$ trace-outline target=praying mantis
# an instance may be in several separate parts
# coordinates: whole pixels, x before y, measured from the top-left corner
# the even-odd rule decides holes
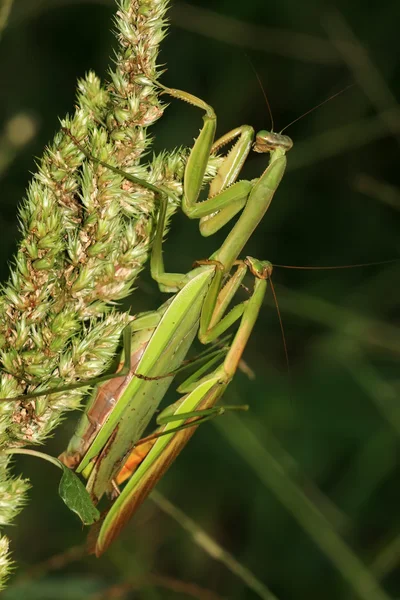
[[[269,262],[247,257],[244,261],[238,260],[241,251],[267,210],[286,169],[286,153],[293,145],[288,136],[262,130],[255,137],[254,151],[271,155],[268,166],[259,179],[251,181],[236,181],[253,144],[254,132],[250,126],[238,127],[215,141],[216,116],[212,108],[202,100],[186,92],[164,87],[164,92],[175,98],[185,101],[205,111],[204,124],[189,155],[184,176],[183,212],[190,218],[200,219],[200,230],[203,235],[212,235],[241,211],[239,218],[222,244],[207,260],[199,261],[194,269],[186,274],[167,273],[164,266],[162,250],[168,191],[125,174],[126,178],[151,189],[160,199],[160,208],[156,232],[151,255],[151,274],[162,290],[177,294],[154,313],[148,313],[133,320],[130,330],[124,333],[125,368],[112,375],[104,375],[100,380],[112,380],[98,388],[67,450],[60,458],[63,462],[88,478],[87,489],[96,504],[109,489],[135,444],[139,440],[172,380],[174,371],[179,368],[196,335],[204,345],[212,342],[240,320],[237,331],[222,363],[206,375],[197,379],[193,377],[179,389],[186,394],[171,410],[161,434],[102,522],[94,550],[98,556],[107,549],[124,525],[192,435],[195,427],[179,429],[198,415],[210,414],[234,375],[261,306],[272,267]],[[210,186],[208,200],[198,201],[209,156],[230,142],[234,145],[222,162]],[[254,289],[249,299],[236,305],[225,314],[248,270],[254,278]],[[99,383],[97,379],[32,394],[51,393]],[[98,402],[101,406],[101,420],[97,420]],[[225,282],[235,265],[235,273]],[[214,365],[214,358],[207,366]]]
[[[215,406],[233,377],[258,315],[272,268],[269,262],[248,257],[243,261],[238,260],[241,251],[267,210],[286,169],[286,154],[292,147],[292,140],[285,135],[264,131],[257,133],[254,145],[255,152],[270,153],[269,165],[259,179],[251,181],[236,181],[251,148],[254,135],[252,128],[247,126],[238,127],[215,141],[216,117],[212,108],[200,99],[186,92],[164,87],[165,93],[205,110],[204,125],[189,155],[184,176],[184,193],[182,207],[188,217],[200,219],[200,230],[203,235],[212,235],[242,210],[239,218],[219,249],[187,274],[166,273],[162,256],[162,251],[168,196],[171,192],[125,173],[125,178],[153,191],[160,204],[157,226],[151,257],[151,274],[162,290],[176,293],[158,311],[137,316],[124,332],[124,354],[121,366],[115,374],[31,394],[30,398],[99,383],[67,449],[60,457],[63,463],[87,479],[87,489],[95,505],[117,483],[122,483],[131,472],[130,462],[140,464],[97,528],[91,550],[98,556],[105,552],[129,519],[188,441],[201,421],[220,412]],[[196,335],[204,345],[213,342],[240,320],[239,326],[223,360],[215,369],[202,376],[206,370],[202,369],[177,389],[185,395],[162,415],[162,426],[155,435],[141,440],[143,433],[162,400]],[[209,157],[230,142],[234,142],[233,148],[224,158],[210,187],[208,200],[198,201]],[[254,289],[249,300],[237,304],[230,312],[225,314],[248,270],[254,278]],[[121,171],[95,158],[89,157],[113,171]],[[221,354],[206,364],[209,372]],[[237,267],[234,274],[225,282],[233,267]],[[142,441],[144,452],[138,458]],[[138,443],[139,453],[134,449]]]
[[[236,129],[214,142],[216,119],[213,109],[199,99],[185,92],[167,88],[169,94],[205,110],[204,125],[190,154],[185,172],[183,210],[191,218],[200,218],[200,229],[204,236],[214,233],[242,209],[239,219],[220,248],[203,264],[186,275],[166,273],[161,255],[162,236],[165,207],[161,212],[151,259],[152,277],[167,291],[181,290],[174,298],[137,367],[138,372],[145,376],[158,377],[159,371],[147,367],[146,360],[148,355],[152,365],[157,361],[157,369],[163,369],[162,358],[174,368],[182,346],[186,355],[186,342],[191,341],[199,328],[199,339],[206,344],[224,333],[236,320],[241,319],[237,333],[221,366],[183,391],[188,392],[174,412],[174,419],[181,417],[177,422],[170,420],[159,439],[114,504],[103,523],[96,544],[95,552],[98,556],[108,547],[133,512],[157,481],[192,434],[194,429],[177,432],[177,428],[193,411],[211,409],[223,393],[233,376],[258,314],[266,288],[266,281],[272,270],[270,263],[259,261],[250,257],[238,264],[238,269],[226,285],[222,285],[223,278],[231,269],[243,247],[267,209],[283,175],[286,164],[285,152],[293,145],[289,137],[264,131],[256,135],[255,151],[271,153],[269,167],[256,182],[235,182],[251,146],[253,131],[247,126]],[[138,406],[131,400],[126,410],[120,400],[112,414],[119,422],[115,429],[113,417],[102,426],[102,437],[113,433],[89,475],[88,488],[93,496],[98,500],[122,465],[121,457],[125,456],[134,443],[132,437],[132,422]],[[197,204],[208,156],[237,137],[238,140],[220,168],[210,187],[210,198],[202,203]],[[255,278],[254,291],[249,301],[237,305],[224,317],[225,312],[248,268]],[[180,335],[168,339],[165,346],[159,347],[156,359],[151,351],[163,326],[170,322],[176,324],[175,308],[180,312]],[[148,383],[134,377],[135,397],[141,387],[151,388]],[[79,470],[84,471],[91,457],[97,450],[91,450],[80,463]]]

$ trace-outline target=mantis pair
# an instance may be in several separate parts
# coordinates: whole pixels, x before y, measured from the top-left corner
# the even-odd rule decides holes
[[[205,237],[215,233],[241,211],[240,216],[220,248],[186,275],[165,272],[162,254],[163,236],[169,192],[124,173],[126,178],[153,191],[159,199],[160,208],[151,257],[151,273],[162,291],[177,293],[156,312],[139,315],[124,332],[124,365],[116,373],[76,384],[34,393],[29,397],[55,393],[106,381],[97,387],[66,452],[59,458],[69,467],[73,467],[87,479],[87,489],[96,504],[116,479],[136,442],[140,439],[197,334],[202,343],[207,344],[218,338],[240,319],[237,331],[221,364],[206,374],[215,363],[215,357],[178,389],[185,394],[168,412],[164,425],[151,444],[151,448],[102,521],[94,549],[97,557],[105,551],[187,442],[202,418],[213,414],[214,408],[234,375],[262,304],[272,266],[269,262],[247,257],[245,261],[238,260],[241,251],[264,215],[283,176],[286,165],[286,153],[293,145],[288,136],[265,131],[258,132],[254,145],[255,152],[270,153],[269,165],[257,181],[236,181],[253,144],[254,130],[248,126],[238,127],[215,141],[216,116],[212,108],[200,99],[185,92],[165,87],[166,93],[204,110],[204,124],[189,155],[185,171],[182,208],[187,217],[200,219],[200,231]],[[199,197],[209,156],[229,143],[234,143],[210,185],[208,200],[199,203]],[[248,270],[254,278],[254,289],[249,299],[227,311]],[[109,169],[120,171],[94,158]],[[234,266],[236,271],[225,282]]]

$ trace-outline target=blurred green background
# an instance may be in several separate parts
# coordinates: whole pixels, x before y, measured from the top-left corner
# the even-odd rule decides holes
[[[287,372],[277,314],[270,296],[266,301],[244,358],[256,377],[253,381],[240,372],[228,391],[226,402],[251,404],[251,411],[235,418],[230,415],[203,426],[157,488],[201,526],[259,580],[251,585],[201,549],[186,532],[149,499],[118,541],[101,560],[64,550],[82,543],[85,533],[57,496],[58,472],[36,460],[18,460],[15,467],[33,482],[28,505],[10,531],[13,555],[19,566],[4,599],[158,598],[245,599],[382,599],[400,597],[400,495],[398,453],[400,430],[398,359],[400,348],[398,321],[399,263],[385,265],[334,271],[275,270],[273,276],[286,335],[291,374]],[[246,54],[250,57],[267,91],[277,130],[352,82],[355,86],[288,129],[295,144],[288,157],[288,170],[265,218],[246,248],[246,252],[277,264],[331,266],[379,261],[398,257],[399,202],[400,112],[395,100],[400,94],[399,32],[400,4],[387,0],[368,6],[363,2],[200,0],[188,3],[172,2],[170,32],[163,44],[160,59],[169,68],[162,81],[202,97],[217,110],[219,135],[244,122],[258,129],[271,127],[267,108]],[[0,153],[2,280],[18,243],[16,210],[43,148],[58,128],[58,118],[73,110],[77,77],[92,69],[105,78],[115,40],[110,32],[114,8],[112,0],[17,0],[0,42],[0,134],[2,142],[10,120],[22,111],[34,125],[31,140],[14,154],[8,147]],[[201,240],[196,226],[177,215],[166,246],[166,261],[171,270],[187,270],[194,259],[208,256],[218,243],[216,239]],[[201,113],[174,100],[154,130],[156,150],[191,144],[201,124]],[[131,301],[132,312],[154,308],[162,301],[158,290],[145,272]],[[72,432],[76,417],[72,415],[47,446],[52,454],[60,453]],[[245,166],[244,177],[256,177],[264,168],[265,156],[252,156]],[[363,572],[354,555],[367,567]]]

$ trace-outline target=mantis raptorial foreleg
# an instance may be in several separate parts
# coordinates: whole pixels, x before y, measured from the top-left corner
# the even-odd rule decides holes
[[[220,249],[212,254],[211,259],[218,261],[222,264],[224,273],[229,272],[234,262],[267,210],[286,168],[286,152],[292,148],[293,142],[289,136],[263,130],[257,133],[253,144],[254,132],[252,127],[245,125],[234,129],[215,141],[216,117],[214,110],[202,100],[184,91],[163,87],[165,93],[205,110],[203,127],[190,153],[185,170],[182,210],[190,218],[200,218],[200,230],[203,235],[211,235],[220,229],[243,208],[241,217],[228,235]],[[236,181],[243,165],[253,145],[254,152],[270,154],[269,166],[259,179],[251,182],[246,180]],[[216,175],[210,184],[208,199],[199,202],[199,196],[202,186],[209,156],[236,139],[234,145],[221,163]],[[161,254],[159,248],[162,242],[161,232],[157,240],[159,246],[152,254],[152,276],[167,291],[176,290],[177,278],[176,274],[166,274],[162,262],[153,258]]]

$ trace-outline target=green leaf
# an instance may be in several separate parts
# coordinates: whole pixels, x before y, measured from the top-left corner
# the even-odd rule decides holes
[[[91,525],[99,519],[100,514],[94,505],[87,490],[76,474],[64,465],[62,465],[63,473],[59,487],[59,495],[71,511],[75,512],[79,517],[84,525]]]

